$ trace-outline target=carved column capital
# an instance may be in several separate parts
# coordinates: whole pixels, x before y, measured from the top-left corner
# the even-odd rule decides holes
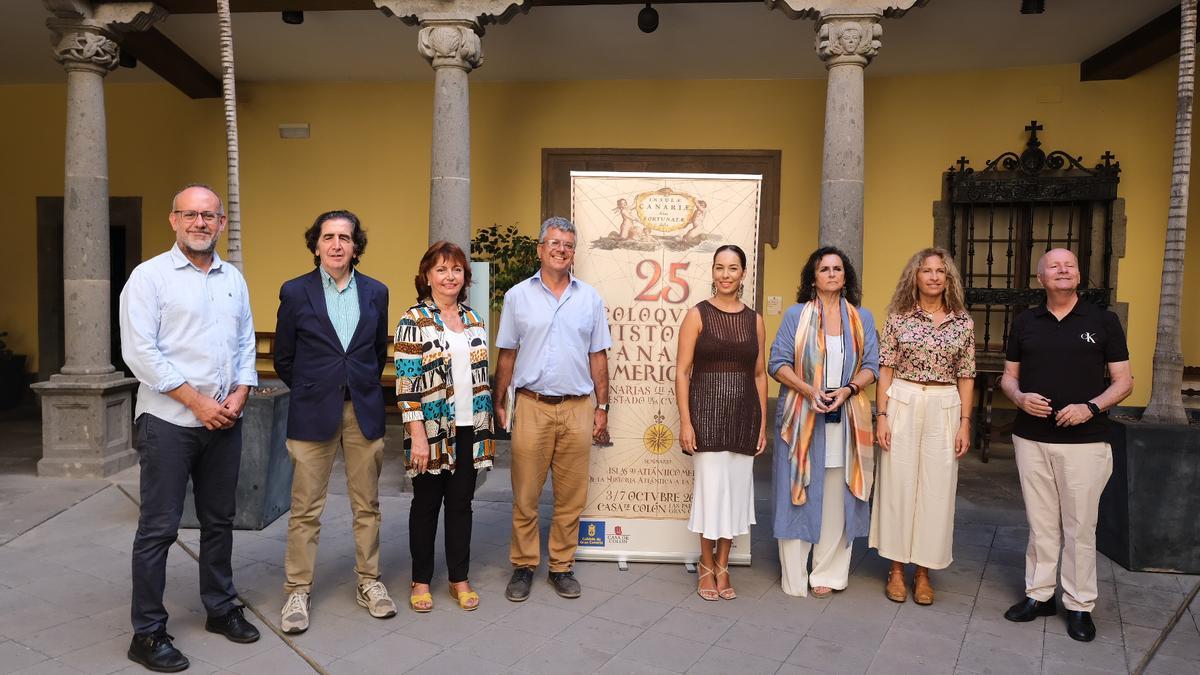
[[[52,19],[47,22],[53,34],[51,41],[54,51],[55,60],[67,70],[84,70],[104,75],[118,66],[119,47],[108,32],[101,27],[85,21],[65,21]]]
[[[418,39],[418,51],[435,69],[447,67],[458,68],[468,72],[482,65],[483,59],[481,40],[475,30],[476,24],[472,21],[427,21],[422,23]]]
[[[815,45],[818,55],[828,68],[838,65],[851,64],[866,67],[880,48],[883,29],[878,16],[870,15],[833,15],[822,18],[818,27]]]
[[[114,2],[97,5],[86,0],[44,0],[44,5],[54,16],[46,21],[52,35],[51,40],[56,60],[68,70],[85,70],[103,75],[117,66],[119,54],[118,39],[122,33],[146,30],[167,16],[166,10],[151,2]]]

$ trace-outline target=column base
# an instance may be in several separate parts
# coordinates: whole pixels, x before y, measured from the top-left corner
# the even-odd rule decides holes
[[[120,372],[103,375],[54,375],[48,380],[30,386],[41,398],[43,427],[42,432],[43,457],[38,463],[38,475],[45,477],[96,478],[106,477],[133,465],[137,458],[132,442],[133,391],[138,384],[136,379],[124,377]]]

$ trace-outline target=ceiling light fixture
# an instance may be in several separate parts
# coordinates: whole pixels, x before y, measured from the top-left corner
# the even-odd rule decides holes
[[[637,24],[639,29],[645,33],[652,33],[658,28],[659,22],[659,16],[657,11],[652,7],[650,2],[647,2],[645,7],[639,11],[637,18]]]
[[[284,23],[292,25],[299,25],[304,23],[304,12],[299,10],[283,10],[281,14]]]
[[[1020,12],[1023,14],[1042,14],[1045,10],[1045,0],[1022,0]]]

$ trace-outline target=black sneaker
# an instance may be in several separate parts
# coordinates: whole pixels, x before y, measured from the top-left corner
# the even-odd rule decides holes
[[[177,672],[187,669],[190,664],[188,659],[177,649],[172,644],[173,637],[164,632],[154,634],[144,635],[134,635],[127,653],[129,659],[152,671],[159,672]]]
[[[505,592],[505,597],[509,600],[515,602],[522,602],[528,599],[530,593],[533,574],[533,569],[526,567],[516,567],[513,572]]]
[[[238,643],[252,643],[258,640],[260,636],[258,629],[244,619],[242,607],[236,607],[221,617],[209,617],[205,624],[205,630],[212,633],[221,634],[231,641]]]
[[[573,571],[569,570],[564,572],[549,572],[549,580],[559,596],[566,598],[578,598],[581,594],[581,587],[578,581],[574,578]]]

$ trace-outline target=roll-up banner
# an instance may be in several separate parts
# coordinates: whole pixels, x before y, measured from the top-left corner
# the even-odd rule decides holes
[[[588,499],[580,522],[578,560],[661,562],[695,562],[698,558],[698,536],[687,529],[693,481],[692,458],[683,454],[678,443],[679,419],[674,390],[678,330],[688,309],[712,295],[711,263],[715,249],[722,244],[737,244],[748,254],[744,301],[753,306],[756,295],[761,175],[729,174],[571,172],[572,219],[578,231],[574,274],[596,288],[604,301],[614,344],[609,353],[611,447],[592,447]],[[739,564],[750,564],[750,535],[735,537],[729,560]]]

